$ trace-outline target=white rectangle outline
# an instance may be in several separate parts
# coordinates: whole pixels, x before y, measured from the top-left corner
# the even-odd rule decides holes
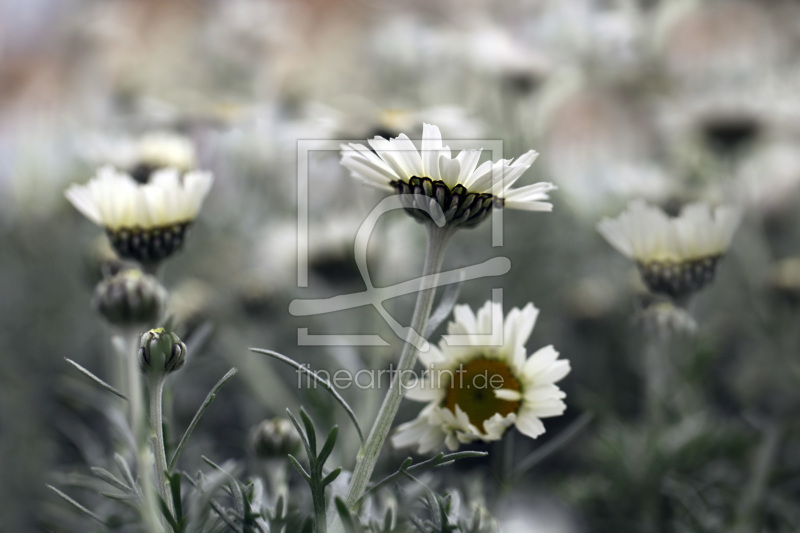
[[[311,151],[339,151],[342,144],[356,143],[364,144],[365,140],[297,139],[297,211],[298,215],[297,234],[297,287],[302,288],[308,287],[308,243],[309,221],[309,169],[308,158]],[[454,151],[473,148],[479,145],[490,155],[490,160],[495,161],[503,158],[503,141],[486,139],[468,140],[449,139],[445,142]],[[503,209],[493,209],[491,216],[492,232],[491,247],[503,247]],[[493,185],[504,179],[502,174],[493,172]],[[354,179],[354,186],[361,185]]]

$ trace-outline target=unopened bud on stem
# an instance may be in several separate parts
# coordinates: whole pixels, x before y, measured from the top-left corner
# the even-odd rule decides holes
[[[252,434],[252,441],[253,447],[257,455],[264,459],[281,458],[285,459],[288,454],[294,454],[299,450],[301,442],[299,435],[291,422],[284,418],[267,419],[254,428]]]
[[[138,354],[143,373],[164,374],[178,370],[184,365],[187,350],[186,346],[175,333],[162,328],[156,328],[144,333],[141,338]]]
[[[100,282],[96,287],[92,302],[93,306],[112,324],[122,327],[139,327],[151,325],[158,320],[163,308],[168,294],[155,277],[144,273],[139,270],[126,270],[118,273]]]

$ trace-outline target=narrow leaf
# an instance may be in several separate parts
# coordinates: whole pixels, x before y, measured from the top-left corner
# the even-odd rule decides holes
[[[158,495],[158,499],[162,513],[165,518],[172,529],[174,533],[180,533],[180,527],[173,516],[170,512],[165,501]]]
[[[360,425],[354,412],[344,399],[328,381],[318,375],[313,371],[290,358],[279,353],[269,350],[257,348],[249,348],[254,352],[264,354],[279,360],[291,366],[299,371],[304,372],[310,376],[326,390],[330,393],[339,404],[346,412],[353,423],[356,429],[362,444],[364,443],[364,437]]]
[[[310,482],[311,478],[310,474],[306,471],[296,458],[290,454],[288,456],[289,461],[292,465],[306,481],[306,482]]]
[[[88,378],[105,390],[117,396],[122,399],[127,400],[127,397],[112,386],[76,362],[66,357],[65,361],[71,365]]]
[[[118,453],[115,453],[114,458],[120,470],[128,484],[131,488],[136,488],[137,484],[132,474],[129,466],[125,459]]]
[[[518,462],[514,474],[514,480],[518,479],[529,470],[551,455],[559,450],[581,432],[594,418],[594,413],[584,413],[566,428],[543,445]]]
[[[340,475],[342,471],[342,467],[337,467],[321,481],[321,486],[324,487],[331,483]]]
[[[443,293],[441,300],[429,319],[423,337],[428,338],[445,319],[449,316],[458,300],[461,287],[461,282],[447,285]],[[461,280],[464,280],[464,274],[460,273]]]
[[[350,512],[345,503],[341,498],[337,497],[334,500],[336,508],[341,520],[346,533],[361,533],[362,529],[360,526],[355,523],[353,516]]]
[[[106,526],[106,524],[103,519],[67,495],[58,489],[51,485],[47,484],[46,486],[52,490],[63,499],[77,509],[86,515],[98,522]]]
[[[231,368],[216,384],[209,393],[200,407],[194,416],[190,424],[186,430],[174,452],[168,466],[167,470],[171,471],[174,467],[178,458],[192,433],[205,411],[214,400],[220,388],[239,371],[235,368]]]
[[[291,411],[287,407],[286,412],[301,438],[307,456],[309,461],[309,465],[312,470],[316,457],[316,451],[311,446],[308,435]],[[313,425],[312,430],[313,432]]]
[[[320,467],[324,464],[330,455],[334,448],[336,441],[338,433],[338,426],[334,426],[328,436],[317,458]]]
[[[487,452],[471,451],[462,451],[445,455],[442,451],[432,458],[412,466],[413,459],[409,457],[405,459],[397,471],[371,486],[364,493],[358,501],[358,504],[369,495],[404,476],[421,472],[441,466],[445,466],[461,459],[482,457],[487,455]]]
[[[169,482],[171,495],[175,511],[175,517],[182,531],[183,521],[184,521],[183,514],[181,492],[182,473],[177,472],[167,476]]]
[[[123,482],[117,478],[110,472],[100,467],[92,467],[91,470],[95,476],[118,489],[124,492],[129,492],[133,489],[127,485]]]
[[[302,406],[300,409],[300,414],[308,439],[310,451],[309,454],[309,461],[312,462],[316,457],[316,451],[317,447],[316,442],[316,436],[315,429],[313,423],[308,415]]]

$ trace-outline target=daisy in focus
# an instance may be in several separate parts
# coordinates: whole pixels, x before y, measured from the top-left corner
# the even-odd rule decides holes
[[[429,403],[415,419],[399,426],[392,440],[395,447],[417,446],[418,452],[424,454],[444,444],[451,450],[457,449],[460,444],[481,441],[487,442],[501,439],[506,430],[512,425],[524,434],[534,439],[545,432],[542,418],[561,415],[565,411],[564,392],[555,384],[570,372],[569,361],[558,359],[558,353],[551,345],[541,349],[528,357],[525,347],[538,315],[538,310],[530,303],[522,309],[513,308],[504,319],[501,305],[489,301],[475,314],[466,304],[454,308],[455,321],[448,324],[448,333],[437,347],[431,346],[430,352],[418,354],[426,369],[424,377],[407,390],[406,398]]]
[[[706,204],[698,203],[686,205],[678,217],[670,217],[661,210],[642,201],[635,201],[616,219],[603,219],[598,225],[598,231],[614,248],[635,261],[646,285],[653,292],[679,297],[701,289],[712,281],[718,262],[727,250],[738,225],[740,216],[738,211],[730,207],[720,206],[713,210]]]
[[[552,211],[548,193],[555,188],[554,184],[542,182],[515,189],[510,188],[534,162],[539,153],[531,150],[515,160],[503,159],[496,162],[487,161],[479,165],[482,150],[463,150],[454,158],[448,146],[444,146],[438,126],[424,124],[420,150],[405,134],[388,140],[378,136],[368,141],[369,147],[359,144],[342,145],[341,164],[349,169],[354,178],[382,189],[405,195],[404,202],[410,215],[423,222],[429,222],[432,202],[438,204],[444,214],[448,227],[473,227],[485,219],[493,208],[505,207],[533,211]]]
[[[103,167],[98,172],[97,176],[85,185],[71,185],[65,193],[67,199],[85,216],[99,226],[103,227],[116,251],[123,257],[146,263],[155,263],[171,255],[182,247],[187,229],[195,219],[213,181],[211,174],[207,172],[194,171],[181,176],[177,169],[169,168],[156,171],[144,185],[140,183],[128,174],[109,167]]]

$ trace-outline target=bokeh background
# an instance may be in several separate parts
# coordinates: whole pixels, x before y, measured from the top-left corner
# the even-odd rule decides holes
[[[534,148],[542,154],[521,182],[554,181],[553,214],[505,212],[503,248],[492,248],[489,224],[456,236],[444,267],[467,266],[501,253],[511,259],[512,271],[501,279],[472,281],[462,288],[461,302],[479,306],[502,286],[505,309],[532,301],[542,311],[529,348],[553,343],[574,368],[564,383],[568,409],[537,442],[516,436],[517,457],[539,449],[587,412],[593,421],[490,507],[511,532],[700,531],[791,532],[800,530],[800,460],[798,435],[800,252],[800,4],[790,0],[442,0],[184,0],[2,0],[0,9],[0,531],[81,531],[78,519],[46,487],[109,456],[111,435],[101,411],[107,399],[64,363],[64,356],[108,377],[111,330],[88,305],[109,253],[100,230],[79,215],[62,194],[68,184],[87,182],[100,164],[113,163],[126,142],[153,131],[179,133],[192,141],[200,168],[212,171],[216,181],[184,251],[168,263],[164,280],[171,293],[171,310],[190,346],[190,362],[171,379],[172,422],[184,428],[211,386],[232,365],[241,370],[206,414],[184,456],[188,471],[202,466],[198,456],[237,460],[259,472],[248,443],[249,430],[263,419],[306,404],[320,419],[343,427],[339,460],[350,469],[357,441],[346,420],[319,391],[299,390],[294,372],[247,350],[250,345],[279,350],[318,369],[384,367],[392,361],[398,346],[378,350],[297,346],[297,327],[318,333],[390,332],[369,308],[302,320],[288,314],[291,299],[363,290],[351,252],[355,229],[380,195],[357,184],[339,167],[337,153],[312,154],[310,169],[310,287],[296,288],[296,145],[301,139],[364,139],[376,134],[420,136],[422,121],[438,124],[447,139],[502,139],[506,158]],[[734,204],[743,211],[743,221],[713,285],[693,300],[689,310],[698,323],[698,334],[668,361],[674,373],[670,426],[656,433],[643,420],[642,349],[635,321],[643,291],[633,266],[601,240],[594,227],[602,216],[616,216],[632,198],[644,198],[674,213],[688,201]],[[424,245],[422,228],[400,214],[383,219],[370,244],[370,264],[376,284],[394,283],[419,275]],[[442,484],[486,495],[493,466],[487,460],[453,467]],[[368,422],[377,410],[379,391],[344,391]],[[411,298],[399,298],[389,306],[401,323],[410,317]],[[400,420],[413,418],[420,406],[404,404]],[[405,452],[388,451],[385,466],[398,464]]]

